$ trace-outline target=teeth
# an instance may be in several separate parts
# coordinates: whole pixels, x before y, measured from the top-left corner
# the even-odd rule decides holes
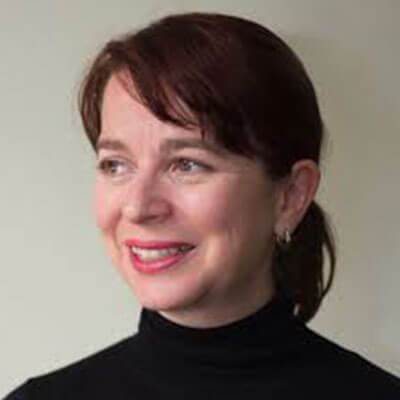
[[[167,257],[177,254],[179,252],[180,252],[184,251],[194,246],[187,245],[183,245],[185,246],[176,247],[172,247],[167,249],[159,249],[157,250],[153,249],[149,250],[140,248],[133,246],[131,247],[131,251],[135,254],[139,256],[143,261],[149,261]]]

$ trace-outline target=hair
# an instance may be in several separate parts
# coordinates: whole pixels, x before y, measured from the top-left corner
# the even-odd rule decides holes
[[[166,16],[136,31],[128,33],[108,42],[94,59],[81,85],[79,96],[79,107],[85,132],[94,150],[101,130],[101,107],[105,87],[111,76],[121,72],[129,77],[141,102],[160,120],[188,129],[200,128],[201,135],[210,134],[216,142],[227,150],[245,157],[261,159],[269,177],[276,182],[288,177],[295,162],[302,159],[310,159],[319,165],[324,128],[314,87],[300,59],[284,41],[265,27],[243,18],[221,14],[193,12]],[[278,291],[293,303],[293,315],[305,323],[315,315],[332,284],[336,262],[336,247],[328,216],[316,202],[312,201],[303,218],[294,231],[290,247],[274,246],[272,257],[272,271]],[[324,283],[324,248],[328,253],[330,265],[328,280]]]

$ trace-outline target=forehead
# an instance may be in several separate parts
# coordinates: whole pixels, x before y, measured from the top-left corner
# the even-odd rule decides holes
[[[126,79],[124,79],[119,75],[112,75],[106,85],[104,90],[103,99],[101,110],[101,120],[106,124],[113,121],[120,121],[125,115],[125,119],[131,116],[131,118],[135,118],[137,122],[146,121],[151,121],[156,120],[141,102],[133,84],[129,84]]]
[[[111,76],[104,89],[102,105],[101,106],[101,124],[102,132],[107,131],[114,126],[118,125],[121,128],[128,124],[132,127],[140,127],[140,129],[158,129],[162,132],[174,134],[178,133],[194,137],[201,137],[200,128],[197,124],[197,119],[194,115],[182,101],[175,97],[172,101],[172,95],[168,94],[171,98],[171,102],[174,110],[183,116],[191,119],[191,124],[190,128],[181,127],[166,121],[162,121],[157,117],[153,113],[149,108],[144,105],[139,95],[131,78],[121,73],[117,74]],[[214,141],[212,135],[206,132],[206,139],[209,141]]]
[[[97,142],[97,151],[101,148],[107,148],[117,150],[124,150],[123,147],[127,147],[126,143],[132,135],[140,140],[149,134],[150,140],[162,143],[158,147],[161,153],[165,153],[186,147],[201,148],[211,154],[215,155],[235,169],[239,168],[250,169],[254,168],[254,162],[241,156],[230,152],[215,142],[211,135],[206,135],[205,140],[201,138],[200,128],[188,130],[159,120],[141,103],[133,84],[122,76],[112,75],[105,87],[101,115],[101,132]],[[256,164],[261,164],[261,160],[257,160]]]
[[[181,127],[161,121],[152,114],[141,102],[134,86],[122,77],[113,75],[105,86],[101,114],[101,131],[99,142],[105,142],[104,138],[112,136],[122,139],[126,138],[133,133],[140,133],[142,137],[149,133],[153,136],[161,136],[157,134],[161,132],[163,137],[168,138],[183,139],[165,146],[166,150],[173,147],[178,148],[184,147],[184,143],[191,144],[195,147],[203,147],[208,150],[221,153],[228,152],[219,146],[211,136],[207,134],[203,141],[199,127],[189,129]]]

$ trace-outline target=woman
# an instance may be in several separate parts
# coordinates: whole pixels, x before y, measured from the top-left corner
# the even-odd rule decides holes
[[[320,180],[319,162],[323,135],[323,125],[313,86],[300,60],[282,40],[266,28],[248,20],[220,14],[189,13],[168,16],[134,33],[109,42],[98,55],[82,85],[80,108],[84,128],[98,159],[94,204],[97,224],[113,262],[132,289],[143,308],[137,333],[95,354],[53,372],[30,379],[9,395],[6,399],[183,399],[304,398],[326,398],[399,399],[400,380],[357,354],[324,338],[305,326],[315,315],[332,284],[336,261],[334,241],[326,215],[314,199]],[[323,279],[324,248],[329,256],[330,268],[328,279]]]

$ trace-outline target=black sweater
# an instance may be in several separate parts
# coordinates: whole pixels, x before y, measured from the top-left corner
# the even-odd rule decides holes
[[[400,379],[380,368],[359,355],[342,347],[314,332],[292,315],[292,304],[283,298],[276,297],[252,315],[220,327],[203,329],[184,327],[168,320],[156,312],[142,308],[138,332],[92,355],[52,372],[29,379],[7,396],[5,400],[78,400],[82,399],[139,400],[179,400],[183,399],[198,400],[274,399],[278,400],[309,399],[400,399]]]

